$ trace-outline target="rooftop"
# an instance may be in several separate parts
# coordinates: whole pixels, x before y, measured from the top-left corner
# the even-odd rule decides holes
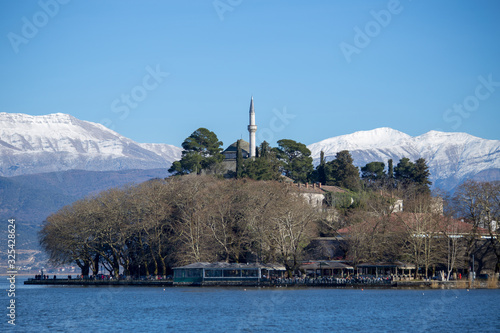
[[[179,267],[175,267],[174,269],[180,269],[178,268],[187,269],[197,269],[201,268],[208,269],[241,269],[258,268],[278,270],[285,270],[284,266],[279,264],[275,264],[269,263],[265,264],[261,263],[236,263],[218,262],[214,263],[204,262],[198,262]]]

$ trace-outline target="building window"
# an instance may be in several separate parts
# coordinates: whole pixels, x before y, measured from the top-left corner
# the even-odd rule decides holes
[[[242,277],[258,277],[258,269],[243,269],[242,272]]]
[[[216,269],[205,269],[205,277],[207,278],[211,278],[222,277],[222,270]]]
[[[235,270],[224,270],[223,272],[223,276],[226,277],[241,277],[241,270],[237,269],[233,269]]]

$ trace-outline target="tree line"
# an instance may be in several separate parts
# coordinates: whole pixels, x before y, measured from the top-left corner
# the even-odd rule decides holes
[[[167,275],[172,267],[198,261],[257,262],[274,262],[283,264],[290,273],[297,270],[301,260],[308,259],[306,251],[311,239],[320,236],[343,236],[340,245],[345,253],[344,259],[352,261],[354,265],[365,262],[393,262],[398,260],[414,264],[428,276],[438,267],[452,272],[457,269],[468,270],[474,253],[476,268],[487,267],[487,261],[494,262],[496,271],[500,271],[500,246],[494,224],[487,222],[499,220],[499,184],[470,182],[463,184],[449,201],[455,215],[464,218],[464,222],[457,223],[451,214],[442,215],[431,196],[416,195],[413,200],[414,213],[393,213],[394,198],[372,192],[356,199],[357,204],[345,195],[327,195],[324,206],[319,209],[308,204],[297,187],[274,181],[256,181],[245,179],[222,180],[216,177],[191,175],[150,181],[121,189],[112,189],[78,201],[47,217],[40,234],[41,244],[55,265],[75,263],[81,268],[83,275],[97,274],[100,265],[116,276],[121,270],[126,275]]]
[[[74,203],[49,216],[44,223],[40,233],[41,245],[49,255],[51,262],[57,265],[75,262],[81,269],[83,275],[97,274],[100,265],[117,277],[121,266],[125,275],[166,275],[173,266],[204,261],[251,262],[255,261],[281,263],[290,271],[295,271],[300,263],[302,250],[316,234],[316,224],[320,216],[292,187],[279,182],[243,180],[223,180],[208,176],[182,176],[164,180],[158,179],[122,189],[112,189]]]
[[[256,150],[256,158],[243,160],[241,152],[241,140],[237,141],[236,178],[248,178],[256,180],[279,180],[283,175],[298,183],[317,182],[326,185],[332,185],[358,192],[364,190],[382,187],[386,189],[410,189],[423,193],[429,194],[431,185],[429,168],[425,159],[421,157],[414,162],[403,156],[394,168],[392,159],[388,160],[388,166],[386,172],[384,162],[375,161],[367,164],[359,170],[353,163],[353,159],[349,151],[345,150],[338,152],[333,160],[327,162],[323,152],[321,152],[319,164],[314,168],[310,150],[302,143],[289,139],[277,140],[278,147],[271,147],[265,140]],[[220,163],[224,160],[222,144],[215,133],[205,128],[199,128],[182,142],[183,151],[181,160],[174,162],[169,171],[177,175],[194,174],[201,174],[203,170],[212,169],[216,174],[220,168]]]

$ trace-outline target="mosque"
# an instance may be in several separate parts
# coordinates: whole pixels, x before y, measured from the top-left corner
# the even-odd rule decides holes
[[[253,95],[250,102],[249,115],[249,123],[248,127],[249,135],[249,143],[243,140],[239,140],[243,159],[254,158],[256,157],[256,136],[257,126],[255,123],[255,112],[254,108]],[[235,142],[225,149],[223,153],[225,159],[223,160],[222,165],[225,171],[223,175],[227,178],[233,177],[236,170],[237,144],[239,142]]]

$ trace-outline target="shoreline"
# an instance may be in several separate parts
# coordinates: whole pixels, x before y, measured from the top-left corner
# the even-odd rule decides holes
[[[481,281],[475,280],[473,284],[466,280],[456,281],[394,281],[390,283],[383,283],[379,284],[371,283],[312,283],[308,284],[298,283],[272,283],[268,281],[229,282],[191,283],[175,283],[171,280],[96,280],[74,279],[44,279],[40,280],[31,278],[23,282],[27,285],[71,286],[135,286],[168,287],[251,287],[278,288],[328,288],[351,289],[453,289],[496,289],[499,287],[498,282],[495,284],[488,281]]]

